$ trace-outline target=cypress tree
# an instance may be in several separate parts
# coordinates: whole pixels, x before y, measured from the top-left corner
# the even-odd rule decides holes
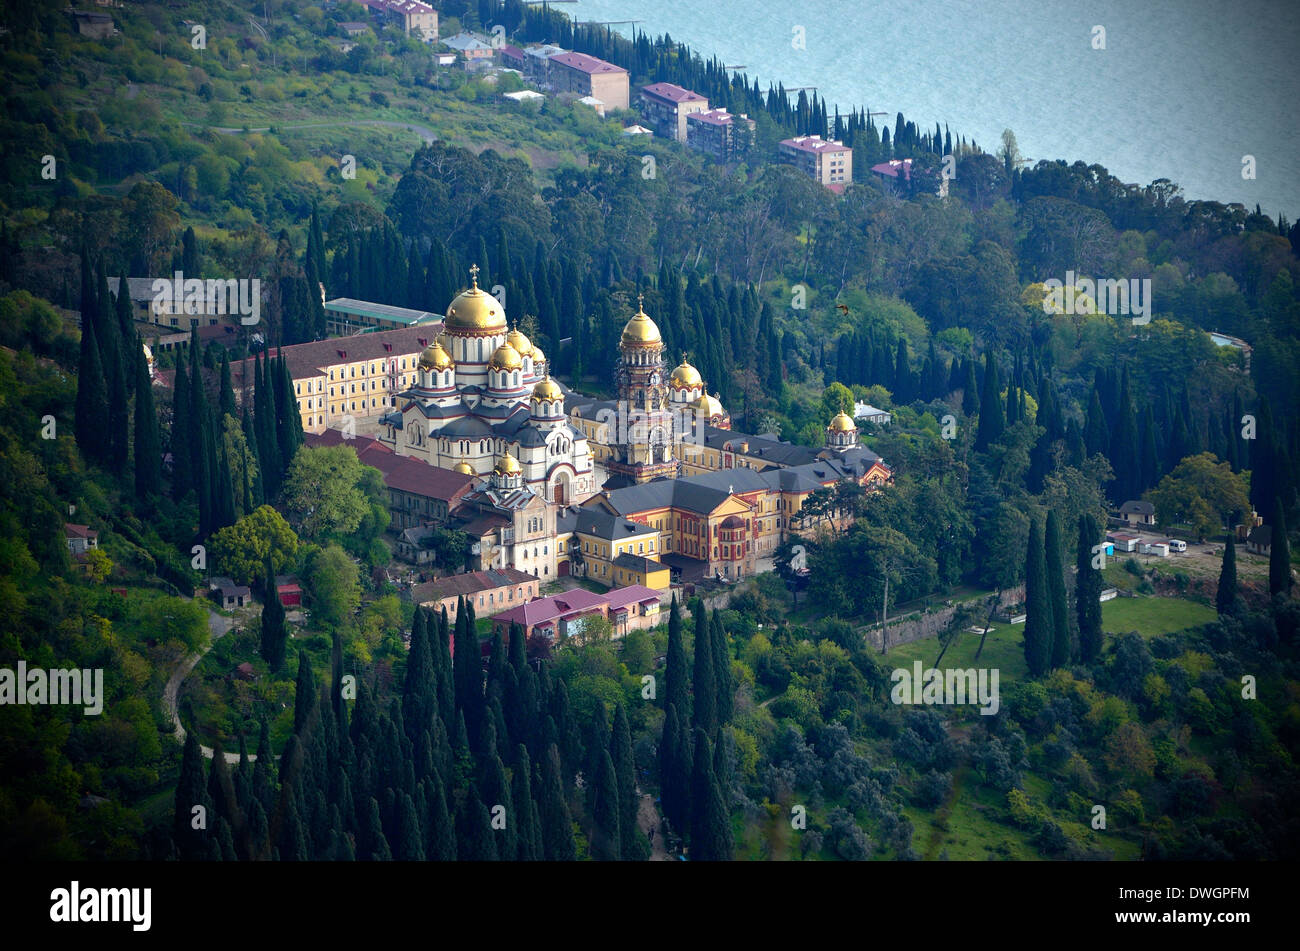
[[[672,598],[669,616],[665,677],[665,711],[671,706],[676,706],[679,716],[685,717],[689,716],[689,689],[686,658],[682,634],[682,626],[679,602],[675,594]]]
[[[1026,580],[1026,620],[1024,632],[1024,651],[1030,674],[1038,677],[1050,670],[1053,638],[1051,598],[1047,582],[1043,534],[1038,521],[1035,517],[1031,519],[1027,549]]]
[[[593,777],[592,827],[590,845],[592,858],[598,861],[617,861],[621,859],[620,799],[617,779],[611,758],[607,751],[601,750],[599,756],[599,765]]]
[[[472,746],[476,749],[481,728],[484,706],[480,647],[476,631],[472,605],[466,603],[462,596],[458,603],[456,624],[454,661],[455,669],[455,699],[458,710],[464,714],[469,738]]]
[[[1097,389],[1094,387],[1089,404],[1083,436],[1086,453],[1089,457],[1096,454],[1106,454],[1108,447],[1109,439],[1105,414]]]
[[[729,723],[733,713],[734,689],[730,666],[731,656],[728,636],[719,611],[715,610],[712,615],[710,630],[714,653],[713,662],[716,686],[716,701],[717,717],[719,724]]]
[[[393,858],[399,861],[424,861],[426,857],[423,842],[423,832],[412,797],[404,793],[400,793],[400,805],[398,811],[397,834],[395,840],[396,850]]]
[[[980,413],[980,400],[974,364],[970,357],[963,358],[964,372],[962,412],[969,419],[973,418]]]
[[[369,861],[391,861],[393,857],[380,817],[379,804],[373,796],[368,801],[366,816],[365,832],[363,837],[364,847],[361,854]]]
[[[980,410],[975,447],[976,451],[987,451],[990,445],[1000,438],[1005,428],[1005,420],[1000,393],[1000,385],[996,363],[991,350],[986,352],[984,385],[980,400]]]
[[[516,856],[519,861],[541,861],[543,853],[537,810],[531,787],[531,764],[525,745],[519,744],[516,748],[516,755],[511,781],[512,816],[517,817],[517,849]]]
[[[697,729],[695,735],[695,750],[692,786],[691,861],[729,861],[732,857],[732,836],[729,818],[712,763],[713,755],[708,736],[703,730]]]
[[[450,732],[455,726],[455,695],[453,665],[450,649],[450,629],[445,608],[434,615],[431,650],[433,655],[435,679],[435,694],[438,712],[446,731]]]
[[[649,844],[639,827],[638,818],[640,799],[636,782],[635,762],[632,749],[629,724],[623,705],[619,703],[615,708],[610,741],[610,753],[618,785],[621,844],[621,856],[624,861],[643,861],[649,857]]]
[[[1236,565],[1235,544],[1232,532],[1229,531],[1223,554],[1221,568],[1216,595],[1216,610],[1221,615],[1236,615],[1238,608],[1238,589]]]
[[[231,379],[231,370],[228,351],[222,348],[222,353],[220,369],[220,394],[219,403],[224,427],[224,416],[228,415],[234,418],[239,418]]]
[[[717,682],[713,663],[714,647],[710,633],[708,613],[701,600],[697,599],[693,613],[695,626],[693,683],[693,727],[711,734],[718,724],[716,692]]]
[[[1102,616],[1099,598],[1102,588],[1102,577],[1100,571],[1093,567],[1092,547],[1096,544],[1100,532],[1096,521],[1091,515],[1080,515],[1077,560],[1076,608],[1078,627],[1078,645],[1080,658],[1086,665],[1094,662],[1100,654],[1102,643]]]
[[[1290,558],[1284,507],[1280,499],[1275,499],[1269,563],[1269,594],[1289,597],[1292,585]]]
[[[426,824],[427,841],[426,858],[431,861],[455,861],[457,857],[457,842],[442,783],[436,775],[429,780],[426,789],[426,799],[429,817]]]
[[[316,681],[312,671],[309,656],[305,651],[301,651],[298,656],[299,661],[296,682],[294,716],[294,733],[301,736],[316,709],[317,695]],[[276,598],[278,602],[278,591]]]
[[[187,371],[183,360],[178,360],[174,382],[172,424],[169,436],[169,443],[172,460],[172,486],[174,499],[180,502],[193,486],[193,474],[188,442],[193,424],[189,408],[190,394]]]
[[[434,694],[434,665],[429,640],[427,611],[417,604],[414,614],[403,691],[403,716],[408,735],[413,739],[426,731],[432,717],[436,712],[436,700]]]
[[[261,617],[261,654],[273,672],[280,670],[284,663],[287,643],[287,631],[285,623],[285,612],[276,587],[270,559],[268,556],[265,568],[264,606]],[[298,714],[295,710],[295,721]]]
[[[542,825],[543,854],[546,861],[573,861],[576,856],[571,817],[564,796],[560,770],[559,750],[555,744],[551,744],[544,754],[541,766],[539,813]]]
[[[173,831],[173,839],[180,857],[185,860],[198,860],[206,853],[206,827],[212,819],[212,805],[205,789],[201,752],[198,741],[193,732],[188,732],[183,750],[181,768],[175,796]],[[194,828],[198,816],[205,816],[204,828]],[[204,807],[200,814],[194,807]]]
[[[134,418],[134,473],[136,498],[142,501],[161,492],[161,446],[157,415],[154,402],[152,383],[149,377],[147,362],[142,349],[136,351],[136,376]]]
[[[1045,564],[1050,602],[1052,623],[1051,666],[1055,668],[1068,665],[1072,654],[1067,599],[1064,575],[1061,535],[1056,510],[1050,510],[1047,517],[1045,536]]]
[[[75,423],[77,444],[88,461],[102,463],[106,455],[105,435],[108,416],[108,388],[101,360],[93,317],[83,310],[81,346],[77,382],[78,386],[75,407]]]
[[[1135,498],[1140,494],[1142,474],[1139,435],[1136,417],[1131,397],[1129,374],[1126,366],[1122,376],[1117,426],[1110,444],[1110,460],[1116,475],[1113,490],[1120,501]]]
[[[658,762],[663,813],[675,829],[684,832],[684,821],[687,815],[689,790],[687,785],[683,785],[681,772],[682,752],[678,747],[681,725],[675,705],[670,703],[667,709],[658,748]],[[686,775],[689,781],[689,771]]]

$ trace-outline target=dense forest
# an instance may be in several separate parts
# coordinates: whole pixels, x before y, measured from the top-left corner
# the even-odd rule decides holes
[[[4,5],[0,182],[0,522],[0,663],[106,669],[104,715],[52,707],[0,706],[0,854],[16,858],[639,860],[686,845],[691,858],[1294,858],[1300,851],[1297,821],[1297,609],[1287,528],[1299,520],[1300,227],[1239,206],[1184,199],[1173,182],[1131,185],[1084,161],[1021,162],[1010,134],[996,155],[928,121],[875,126],[866,109],[766,89],[671,40],[575,26],[558,9],[492,1],[439,4],[444,27],[504,25],[513,42],[551,41],[623,64],[634,82],[675,81],[758,121],[758,147],[733,166],[661,140],[626,144],[619,119],[550,99],[540,109],[509,106],[484,81],[432,66],[427,48],[390,27],[339,53],[340,22],[366,19],[360,5],[284,3],[112,7],[118,36],[81,38],[56,3]],[[606,395],[622,328],[641,293],[672,355],[686,352],[743,430],[820,446],[830,416],[863,400],[893,414],[863,439],[892,466],[893,485],[871,496],[845,486],[815,494],[807,511],[849,514],[843,529],[803,539],[809,574],[792,571],[793,545],[723,605],[674,603],[663,628],[530,653],[520,631],[493,638],[466,608],[453,621],[405,603],[380,570],[391,560],[382,482],[348,449],[305,448],[281,346],[324,336],[324,293],[441,312],[474,265],[574,389]],[[985,661],[1004,671],[1000,714],[891,703],[889,671],[904,661],[881,616],[956,600],[954,619],[922,645],[965,657],[988,599],[1024,586],[1024,642],[991,636]],[[151,380],[127,300],[108,281],[173,273],[260,278],[267,295],[258,335],[157,354],[169,386]],[[1111,512],[1128,499],[1149,500],[1167,531],[1224,544],[1213,577],[1091,555]],[[1151,282],[1151,321],[1047,307],[1047,282],[1068,274]],[[852,144],[859,179],[839,196],[774,160],[776,141],[812,131]],[[196,589],[217,572],[254,588],[265,609],[219,640]],[[1104,622],[1095,598],[1102,587],[1202,612],[1170,630]],[[186,654],[211,649],[172,717],[163,688]],[[864,171],[887,157],[912,157],[917,172],[902,195]],[[288,622],[275,585],[285,572],[303,579],[309,621]],[[93,557],[70,558],[61,523],[94,524],[102,542]],[[1274,533],[1266,558],[1233,543],[1254,512]],[[416,145],[373,122],[430,126],[438,140]],[[180,19],[202,17],[210,39],[195,50]],[[236,400],[231,365],[251,355],[244,399]],[[935,196],[944,155],[956,158],[948,198]],[[667,818],[669,837],[647,838],[644,811]],[[1244,339],[1250,351],[1214,345],[1208,330]],[[233,683],[228,671],[244,661],[257,683]],[[1106,806],[1110,827],[1089,825],[1095,804]],[[339,171],[354,148],[357,178]]]

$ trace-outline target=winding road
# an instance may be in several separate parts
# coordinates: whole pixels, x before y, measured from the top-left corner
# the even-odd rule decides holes
[[[174,670],[164,689],[162,700],[164,712],[171,720],[174,727],[173,734],[183,745],[187,734],[178,713],[178,699],[181,686],[187,676],[221,637],[234,628],[235,620],[220,614],[208,606],[209,641],[202,649],[184,658]],[[235,764],[239,762],[239,753],[225,752],[226,763]],[[199,745],[204,758],[211,759],[215,753],[210,746]],[[253,762],[257,757],[251,753],[248,758]]]

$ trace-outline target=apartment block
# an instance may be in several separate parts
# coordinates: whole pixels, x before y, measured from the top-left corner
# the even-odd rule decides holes
[[[781,161],[793,165],[823,185],[840,188],[852,182],[852,149],[835,140],[823,140],[820,135],[807,135],[780,141],[778,154]]]
[[[683,144],[687,142],[687,119],[691,115],[708,111],[708,100],[699,94],[672,83],[660,82],[642,87],[640,94],[640,110],[648,123],[662,136],[674,139]]]
[[[712,155],[722,161],[732,161],[746,154],[754,144],[756,123],[744,114],[732,115],[725,109],[713,109],[690,114],[686,118],[686,144],[691,148]]]
[[[600,100],[607,109],[620,109],[625,110],[629,108],[629,76],[627,70],[589,55],[576,52],[565,52],[549,57],[550,81],[557,91],[568,91]]]

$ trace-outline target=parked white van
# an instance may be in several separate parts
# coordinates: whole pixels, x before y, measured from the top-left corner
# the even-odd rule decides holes
[[[1170,551],[1181,553],[1186,552],[1187,548],[1186,542],[1180,539],[1170,539],[1167,543]]]

